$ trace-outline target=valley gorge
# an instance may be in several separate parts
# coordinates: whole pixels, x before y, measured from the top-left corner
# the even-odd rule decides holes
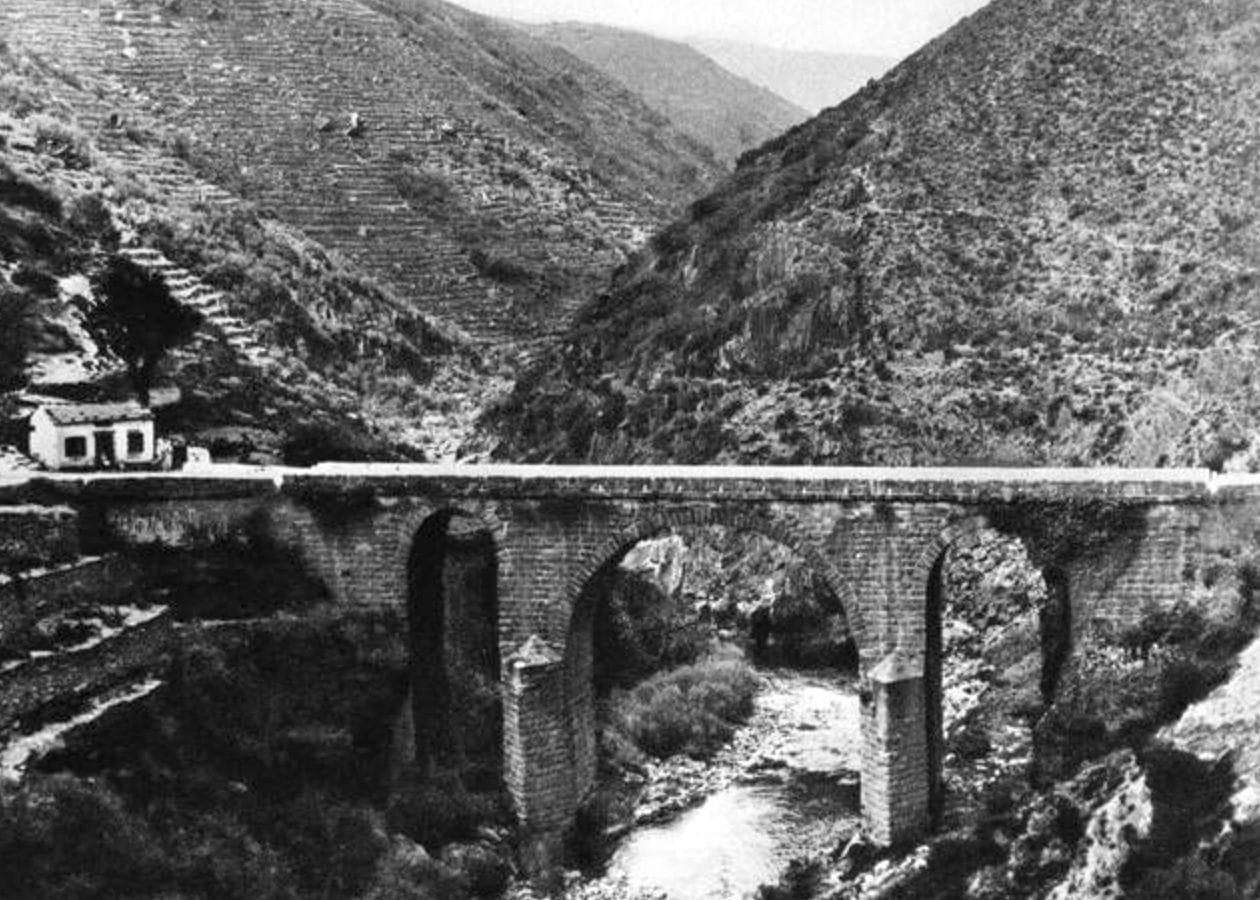
[[[1260,874],[1255,475],[1260,469],[1256,317],[1260,294],[1260,8],[1248,0],[994,0],[816,116],[725,70],[694,47],[585,22],[523,27],[437,0],[0,0],[0,897],[291,900],[775,900],[1260,897]],[[101,323],[102,271],[122,261],[155,278],[199,324],[154,363],[153,429],[193,466],[56,473],[30,453],[33,410],[131,400],[127,345]]]

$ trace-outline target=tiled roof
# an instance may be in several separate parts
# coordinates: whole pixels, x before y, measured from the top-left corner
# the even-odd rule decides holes
[[[42,407],[54,423],[63,425],[104,422],[147,420],[153,417],[152,411],[134,402],[114,402],[116,403],[52,404]]]

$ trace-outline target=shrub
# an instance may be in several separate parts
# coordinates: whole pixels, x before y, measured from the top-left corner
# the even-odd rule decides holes
[[[1078,650],[1051,707],[1035,730],[1037,768],[1051,776],[1070,773],[1081,763],[1123,746],[1141,748],[1158,727],[1179,717],[1189,705],[1202,699],[1229,675],[1235,655],[1255,633],[1249,615],[1226,621],[1209,620],[1197,607],[1182,604],[1170,609],[1151,610],[1137,625],[1111,637],[1109,643],[1097,642]]]
[[[478,826],[503,823],[509,819],[507,798],[499,792],[474,793],[467,791],[457,776],[448,774],[406,785],[395,794],[387,813],[389,830],[403,834],[432,851],[452,842],[475,838]]]
[[[470,260],[479,273],[486,277],[503,284],[519,284],[529,281],[535,274],[530,268],[521,263],[509,258],[487,253],[479,249],[475,249],[470,252]]]
[[[1169,867],[1148,870],[1129,895],[1149,900],[1241,900],[1245,895],[1231,875],[1212,867],[1198,857],[1191,857],[1180,861]]]
[[[693,663],[699,655],[705,636],[699,624],[687,620],[688,613],[678,596],[666,596],[658,586],[634,572],[617,569],[613,575],[606,602],[598,603],[594,627],[596,690],[602,694],[615,687],[626,688],[662,670]]]
[[[456,199],[456,194],[449,181],[439,173],[422,170],[405,163],[394,173],[392,180],[395,188],[403,199],[415,207],[422,207],[432,213],[448,212]]]
[[[807,900],[816,896],[823,884],[824,869],[820,862],[806,858],[796,858],[790,861],[787,868],[776,885],[760,885],[756,895],[757,900]]]
[[[45,115],[37,115],[30,118],[34,128],[36,147],[40,152],[60,158],[67,168],[84,169],[90,166],[92,149],[91,142],[85,133],[77,127]]]
[[[382,451],[370,438],[339,423],[313,422],[295,426],[286,437],[282,451],[283,463],[288,466],[311,466],[322,461],[342,461],[351,462],[364,461],[380,458]]]
[[[110,213],[98,194],[84,194],[75,199],[71,204],[68,213],[69,223],[77,232],[111,247],[116,246],[119,236]]]
[[[660,758],[682,753],[701,758],[710,756],[731,737],[736,726],[752,714],[758,678],[749,666],[736,660],[690,665],[652,677],[632,690],[615,698],[614,727],[626,734],[644,752]]]
[[[0,796],[0,882],[13,897],[74,897],[131,895],[170,882],[171,866],[160,850],[158,840],[144,822],[125,809],[118,795],[100,782],[64,776],[30,780],[13,792]]]
[[[449,867],[431,857],[420,848],[405,840],[397,840],[393,850],[379,862],[371,887],[362,896],[364,900],[462,900],[468,896],[467,886],[459,875]]]

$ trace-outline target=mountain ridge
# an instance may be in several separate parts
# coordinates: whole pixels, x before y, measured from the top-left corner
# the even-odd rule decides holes
[[[715,150],[718,159],[729,164],[743,153],[809,117],[806,111],[770,91],[728,71],[690,45],[631,30],[589,23],[573,21],[521,26],[532,34],[557,44],[632,89],[686,133]]]
[[[787,98],[792,102],[814,113],[839,103],[871,80],[882,75],[896,63],[896,58],[867,53],[797,50],[703,36],[690,36],[683,40],[737,75]]]
[[[521,381],[513,397],[487,418],[503,440],[500,455],[624,462],[736,461],[882,464],[1253,465],[1260,456],[1260,414],[1245,387],[1247,368],[1259,359],[1254,338],[1260,281],[1255,201],[1260,180],[1257,125],[1260,15],[1249,5],[997,0],[843,103],[744,156],[736,172],[670,227],[582,315],[561,349]]]

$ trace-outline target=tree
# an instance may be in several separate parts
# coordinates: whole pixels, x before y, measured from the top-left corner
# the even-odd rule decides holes
[[[159,364],[168,351],[190,339],[202,322],[201,314],[177,301],[172,295],[163,277],[123,257],[115,256],[94,280],[96,303],[88,317],[88,325],[94,332],[103,336],[107,346],[126,363],[129,375],[142,405],[149,405],[151,387]]]
[[[30,347],[34,301],[29,292],[0,283],[0,391],[16,390],[26,383],[25,367]]]

